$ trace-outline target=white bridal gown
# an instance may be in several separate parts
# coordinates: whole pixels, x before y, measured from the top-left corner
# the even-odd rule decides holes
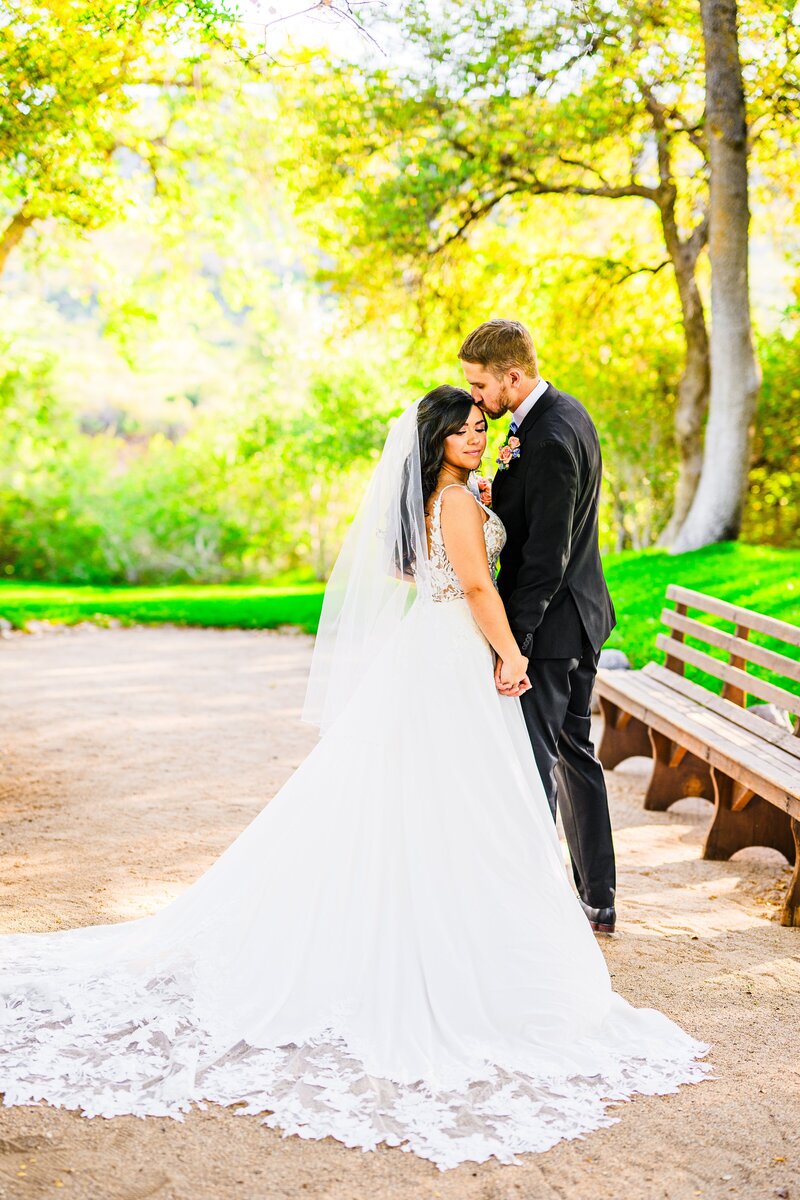
[[[707,1049],[656,1009],[636,1009],[612,990],[605,960],[568,881],[554,825],[540,783],[518,700],[497,695],[491,649],[476,624],[443,548],[440,501],[434,511],[430,567],[436,603],[414,606],[368,680],[284,787],[202,877],[156,915],[114,925],[0,938],[0,1084],[7,1106],[45,1102],[95,1115],[178,1116],[203,1101],[234,1105],[284,1132],[308,1138],[331,1136],[352,1147],[400,1146],[445,1168],[494,1156],[503,1163],[615,1122],[605,1108],[636,1093],[663,1094],[708,1075]],[[506,536],[500,520],[490,512],[483,530],[492,569]]]

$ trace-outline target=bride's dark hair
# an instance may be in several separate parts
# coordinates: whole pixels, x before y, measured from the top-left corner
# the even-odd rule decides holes
[[[445,439],[463,427],[474,403],[470,394],[464,389],[449,385],[441,385],[425,395],[419,403],[417,413],[417,433],[419,449],[423,508],[435,490],[443,460]],[[416,568],[415,533],[410,507],[405,498],[409,489],[413,492],[412,473],[412,459],[408,458],[403,468],[400,533],[395,560],[395,569],[400,577],[412,579]]]
[[[463,427],[474,404],[471,394],[464,389],[450,385],[441,385],[425,395],[419,403],[417,424],[418,432],[423,503],[425,505],[436,488],[443,460],[445,439]]]

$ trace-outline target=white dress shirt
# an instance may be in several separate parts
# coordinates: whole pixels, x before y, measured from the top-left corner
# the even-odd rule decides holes
[[[539,398],[547,389],[549,382],[541,378],[538,383],[529,394],[510,415],[512,420],[516,423],[518,429]]]

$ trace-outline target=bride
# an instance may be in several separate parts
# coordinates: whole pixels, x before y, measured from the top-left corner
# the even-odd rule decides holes
[[[0,938],[0,1085],[6,1105],[46,1103],[106,1117],[127,1114],[179,1117],[196,1103],[234,1104],[287,1134],[336,1139],[352,1147],[399,1146],[446,1169],[467,1160],[516,1162],[518,1156],[614,1123],[606,1108],[637,1093],[664,1094],[708,1075],[707,1049],[656,1009],[636,1009],[612,990],[606,963],[569,881],[517,697],[500,696],[493,678],[494,655],[503,661],[503,681],[519,694],[530,682],[492,580],[505,529],[466,487],[486,445],[486,420],[466,391],[443,385],[412,406],[396,421],[327,587],[303,716],[321,725],[323,737],[294,775],[218,860],[186,892],[152,916],[112,925]]]

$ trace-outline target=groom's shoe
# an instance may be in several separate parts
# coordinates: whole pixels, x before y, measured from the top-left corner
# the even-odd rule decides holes
[[[613,934],[615,930],[616,914],[614,907],[595,908],[588,905],[579,897],[582,908],[588,919],[592,928],[596,932],[606,934]]]

